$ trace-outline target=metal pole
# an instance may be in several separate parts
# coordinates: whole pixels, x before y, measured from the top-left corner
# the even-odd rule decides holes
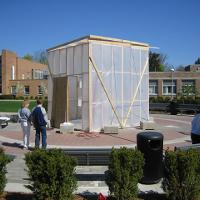
[[[173,71],[171,71],[171,79],[172,81],[171,86],[172,84],[171,93],[171,100],[173,100]]]
[[[171,102],[173,99],[173,76],[174,68],[169,69],[171,70]]]

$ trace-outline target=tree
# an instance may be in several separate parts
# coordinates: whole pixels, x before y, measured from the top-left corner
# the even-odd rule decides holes
[[[33,60],[33,56],[27,53],[28,54],[25,54],[23,58],[27,60],[32,61]]]
[[[200,64],[200,57],[198,57],[198,58],[195,62],[195,64]]]
[[[181,65],[179,65],[176,69],[176,71],[185,71],[185,66]]]
[[[33,59],[38,62],[42,63],[43,64],[48,64],[47,54],[46,51],[42,50],[43,51],[39,51],[35,52]]]
[[[27,53],[28,54],[25,54],[23,58],[28,60],[30,61],[34,61],[44,64],[48,64],[47,54],[46,51],[42,50],[43,51],[38,51],[33,54],[35,55],[31,55]]]
[[[149,56],[149,70],[150,72],[154,72],[158,71],[159,72],[163,72],[165,69],[166,64],[165,63],[167,56],[163,54],[155,53],[154,53],[150,51]]]

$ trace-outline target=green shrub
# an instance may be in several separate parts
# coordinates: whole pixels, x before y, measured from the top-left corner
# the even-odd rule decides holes
[[[155,97],[150,97],[149,99],[149,103],[155,103],[156,102]]]
[[[76,162],[75,160],[67,155],[61,150],[52,149],[50,150],[36,150],[27,154],[26,154],[25,158],[26,164],[28,168],[28,174],[30,178],[31,183],[27,186],[33,193],[36,199],[41,200],[62,200],[66,199],[68,200],[72,199],[72,194],[75,189],[77,183],[74,174]]]
[[[167,151],[165,156],[164,169],[164,177],[162,185],[165,192],[170,200],[196,200],[200,199],[200,151],[196,150],[192,149],[194,150],[181,151],[177,151],[173,152]]]
[[[165,103],[169,103],[171,99],[171,97],[165,97],[164,101]]]
[[[196,97],[195,100],[195,104],[200,104],[200,97]]]
[[[47,100],[43,100],[43,107],[44,107],[47,112],[48,110],[48,101]]]
[[[2,148],[0,148],[0,195],[2,194],[6,185],[6,172],[7,174],[6,168],[6,164],[10,162],[11,161],[9,157],[5,155],[5,154]]]
[[[157,97],[157,102],[162,103],[166,102],[164,101],[164,97],[160,96]]]
[[[143,155],[140,151],[123,147],[124,148],[116,149],[112,149],[109,166],[108,165],[109,170],[105,173],[106,179],[106,184],[108,185],[110,193],[118,200],[132,200],[137,197],[138,193],[138,185],[137,187],[138,181],[142,178],[143,172],[144,160]]]
[[[15,99],[15,96],[13,95],[0,95],[0,99]]]
[[[185,97],[183,96],[181,96],[177,98],[177,103],[182,104],[184,104],[185,100]]]
[[[24,96],[16,96],[16,99],[19,100],[24,100]]]

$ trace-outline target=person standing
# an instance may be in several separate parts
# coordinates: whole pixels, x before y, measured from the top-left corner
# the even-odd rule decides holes
[[[193,119],[191,123],[192,126],[191,131],[191,136],[192,144],[196,144],[200,143],[200,113],[198,113]]]
[[[29,102],[28,100],[24,100],[22,103],[21,109],[18,110],[18,114],[19,122],[20,122],[23,133],[23,147],[24,149],[28,149],[29,147],[30,129],[31,127],[31,121],[30,119],[31,113],[28,107],[29,107]]]
[[[45,149],[46,149],[47,144],[46,139],[47,138],[46,133],[46,126],[48,121],[47,114],[45,109],[42,105],[42,100],[37,100],[37,106],[33,109],[32,114],[32,118],[33,124],[36,130],[35,141],[35,148],[39,148],[40,144],[40,134],[41,132],[42,140],[42,148]]]

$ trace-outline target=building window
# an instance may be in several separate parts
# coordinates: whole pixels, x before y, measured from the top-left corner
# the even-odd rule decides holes
[[[173,80],[164,80],[163,83],[163,95],[173,95],[171,94],[176,95],[176,81],[175,80],[171,81]]]
[[[157,95],[158,93],[158,81],[156,80],[150,80],[149,83],[149,94],[152,95]]]
[[[182,80],[182,95],[190,96],[195,95],[195,80]]]
[[[24,86],[24,95],[29,95],[30,91],[29,90],[29,86]]]
[[[40,84],[38,87],[38,95],[41,95],[39,96],[43,95],[44,92],[42,91],[44,91],[42,86]]]
[[[17,87],[15,86],[11,86],[11,93],[12,95],[16,95],[17,93]]]
[[[16,66],[12,65],[11,70],[11,80],[15,80],[15,67]]]
[[[32,72],[33,79],[41,79],[39,80],[43,79],[47,79],[48,75],[48,72],[45,70],[39,70],[33,69]]]

